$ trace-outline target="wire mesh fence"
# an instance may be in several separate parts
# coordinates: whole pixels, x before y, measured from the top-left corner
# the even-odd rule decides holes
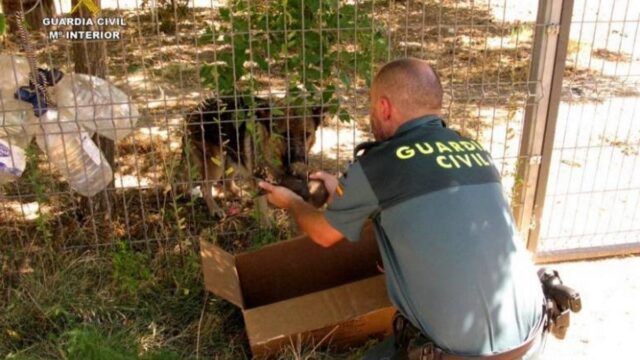
[[[525,112],[543,95],[540,84],[530,78],[535,30],[554,27],[552,23],[536,22],[538,1],[335,1],[307,0],[293,3],[231,0],[227,1],[164,2],[104,1],[93,19],[107,19],[85,32],[68,23],[88,5],[58,2],[46,7],[33,2],[5,2],[2,9],[41,12],[28,29],[38,66],[70,74],[79,70],[104,78],[126,95],[116,102],[113,90],[102,102],[111,107],[134,103],[140,114],[127,113],[111,124],[130,135],[117,137],[111,157],[108,138],[94,138],[106,156],[98,162],[111,161],[114,182],[94,197],[85,198],[69,183],[63,167],[54,165],[69,154],[59,149],[54,157],[35,140],[25,145],[26,171],[18,180],[3,185],[0,206],[2,235],[24,248],[44,240],[62,249],[99,249],[122,241],[143,246],[187,246],[205,231],[234,249],[257,245],[293,234],[284,215],[255,205],[255,176],[280,177],[302,163],[301,178],[311,170],[323,169],[337,174],[352,158],[352,151],[356,143],[370,139],[368,119],[368,89],[374,71],[387,61],[408,55],[429,60],[437,68],[445,88],[445,117],[449,125],[484,144],[492,154],[503,177],[507,194],[519,180],[515,177]],[[638,131],[635,119],[637,100],[637,42],[638,8],[630,1],[575,2],[561,102],[538,250],[543,254],[637,244],[638,166]],[[90,136],[92,127],[66,126],[57,117],[47,131],[55,135]],[[3,54],[24,55],[23,44],[10,24],[3,43]],[[97,111],[93,106],[58,103],[59,111]],[[208,136],[216,126],[227,126],[229,134]],[[77,40],[77,36],[102,37],[104,41]],[[94,49],[96,43],[104,43],[104,51]],[[46,9],[55,9],[59,15],[49,16]],[[233,159],[251,168],[233,166]],[[2,98],[11,99],[13,94],[5,91]],[[3,113],[18,112],[5,106]],[[94,88],[99,79],[88,81]]]
[[[256,164],[267,162],[265,149],[245,145],[245,137],[259,138],[260,123],[281,137],[260,139],[272,145],[286,143],[285,155],[276,167],[286,167],[299,160],[310,169],[323,169],[335,173],[345,169],[356,143],[370,139],[368,120],[368,85],[375,70],[389,60],[410,55],[431,61],[439,73],[446,91],[445,117],[448,124],[488,147],[504,177],[506,192],[512,187],[525,107],[540,94],[532,93],[528,75],[532,57],[531,46],[535,29],[549,24],[535,24],[537,2],[500,1],[341,1],[313,0],[278,2],[229,0],[225,1],[167,2],[103,1],[97,18],[117,19],[100,31],[118,32],[120,39],[105,41],[104,68],[100,69],[93,50],[76,46],[90,41],[68,40],[75,28],[55,19],[45,20],[42,26],[32,26],[30,31],[39,66],[60,69],[68,75],[78,69],[78,62],[122,90],[138,108],[139,116],[131,134],[116,141],[113,161],[113,184],[88,200],[73,189],[45,153],[33,142],[26,148],[27,170],[18,180],[3,186],[0,204],[2,236],[25,248],[44,241],[63,249],[99,249],[122,241],[143,246],[165,246],[188,245],[204,231],[233,248],[248,247],[291,235],[283,213],[267,214],[276,225],[267,231],[254,203],[251,185],[233,166],[222,166],[223,174],[216,174],[219,211],[213,215],[202,197],[210,178],[204,175],[220,167],[219,160],[208,151],[224,143],[228,152]],[[224,112],[234,138],[205,137],[206,125],[215,125]],[[5,38],[3,53],[21,55],[20,40],[9,33]],[[243,183],[243,194],[233,197],[222,183]],[[55,3],[59,14],[68,14],[71,3]],[[195,146],[203,166],[184,149]],[[197,108],[206,99],[218,99],[209,109]],[[254,123],[259,127],[243,133],[237,126]],[[316,114],[322,121],[316,130],[310,120]],[[303,139],[302,152],[292,144]],[[200,139],[187,136],[194,128]],[[64,126],[50,132],[65,133]],[[78,111],[79,104],[68,106]]]
[[[640,238],[640,220],[638,212],[640,191],[638,159],[640,147],[637,115],[640,60],[637,50],[640,9],[634,1],[575,1],[562,97],[551,162],[551,167],[538,247],[541,256],[550,260],[580,258],[637,251]]]

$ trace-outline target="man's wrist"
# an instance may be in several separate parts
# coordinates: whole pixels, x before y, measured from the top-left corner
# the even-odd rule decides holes
[[[304,203],[304,200],[299,196],[295,196],[297,197],[292,198],[290,202],[288,203],[286,208],[284,208],[288,211],[294,211],[295,213],[295,208],[300,206],[301,203]]]

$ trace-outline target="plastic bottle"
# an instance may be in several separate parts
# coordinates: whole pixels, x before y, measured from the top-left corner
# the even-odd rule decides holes
[[[12,142],[11,139],[4,138],[0,138],[0,185],[2,185],[15,180],[21,176],[26,166],[26,161],[25,150]]]
[[[115,141],[122,139],[132,132],[139,115],[136,107],[129,99],[125,93],[105,80],[97,77],[84,74],[69,73],[65,75],[54,87],[54,96],[58,110],[65,109],[71,114],[72,118],[85,128]]]
[[[9,93],[8,89],[3,89],[0,93],[0,185],[13,181],[22,175],[26,165],[26,158],[24,149],[28,146],[34,134],[34,129],[33,124],[38,121],[33,114],[33,110],[30,104],[12,99],[13,95]]]
[[[27,125],[29,124],[31,118],[35,118],[32,106],[28,103],[22,101],[14,100],[13,96],[9,97],[4,93],[0,93],[0,138],[11,137],[16,137],[21,138],[26,136],[29,129]]]
[[[49,160],[74,190],[85,196],[91,197],[100,191],[106,188],[113,178],[112,169],[100,150],[91,138],[89,133],[83,130],[74,122],[71,114],[64,110],[59,111],[50,109],[40,117],[40,128],[36,135],[36,140],[40,148],[46,153]]]
[[[30,68],[27,60],[22,57],[11,55],[0,55],[0,91],[5,95],[4,93],[12,95],[17,88],[22,85],[28,85],[30,74]]]

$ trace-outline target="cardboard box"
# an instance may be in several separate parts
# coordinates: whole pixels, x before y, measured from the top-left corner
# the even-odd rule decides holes
[[[377,245],[371,228],[367,226],[360,241],[353,243],[344,240],[329,248],[322,248],[304,236],[270,245],[255,251],[233,255],[210,243],[200,242],[205,286],[208,290],[240,307],[243,313],[250,346],[255,357],[262,358],[277,354],[285,346],[293,344],[330,346],[338,349],[361,345],[372,337],[382,337],[391,334],[391,321],[395,310],[388,299],[385,281],[377,266],[381,263]]]

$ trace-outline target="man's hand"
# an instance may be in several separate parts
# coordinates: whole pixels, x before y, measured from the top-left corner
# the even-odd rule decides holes
[[[268,202],[277,207],[288,210],[294,217],[299,227],[303,232],[307,233],[314,242],[325,247],[331,246],[342,239],[343,235],[329,224],[322,211],[320,211],[304,201],[301,197],[285,187],[277,186],[261,180],[258,185],[268,193],[267,198]]]
[[[338,178],[335,176],[323,171],[319,171],[314,173],[309,176],[310,179],[322,181],[329,194],[329,198],[327,199],[327,203],[330,203],[333,199],[333,195],[337,188],[339,184]]]
[[[264,181],[260,181],[258,186],[263,189],[267,192],[267,199],[269,203],[276,207],[287,210],[291,208],[296,201],[302,201],[301,197],[290,190],[286,188],[281,186],[277,186]]]

